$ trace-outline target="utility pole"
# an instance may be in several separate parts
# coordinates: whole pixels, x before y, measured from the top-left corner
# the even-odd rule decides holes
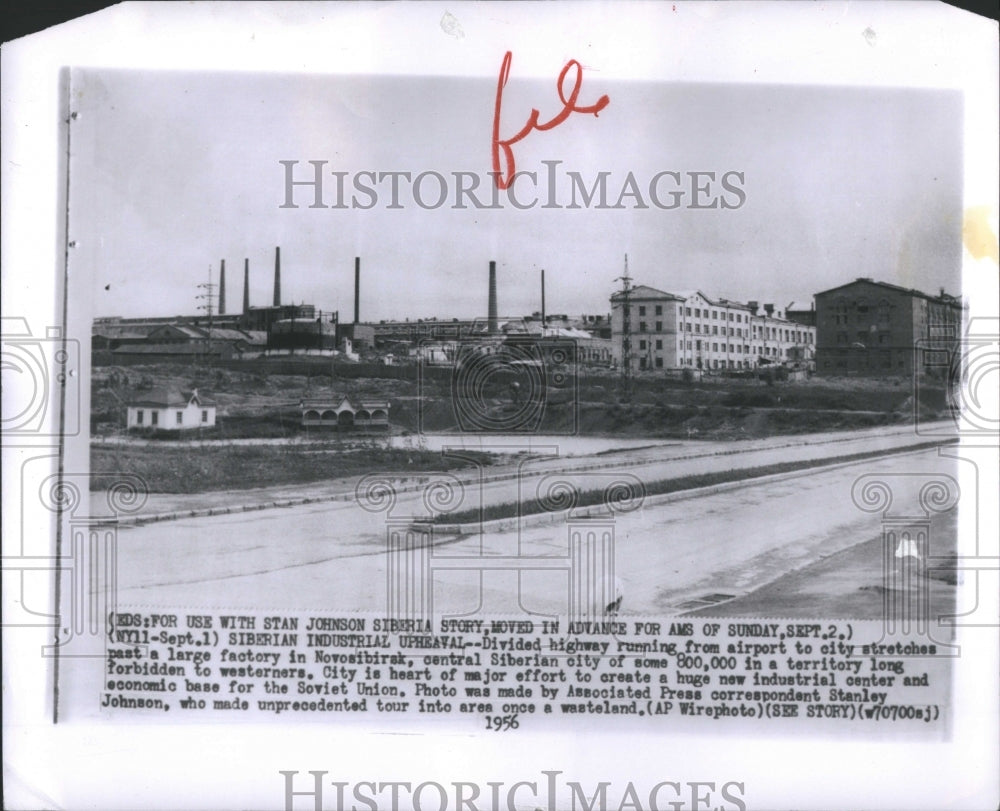
[[[198,285],[198,289],[203,291],[196,298],[205,302],[202,304],[198,305],[198,310],[206,311],[208,319],[208,337],[205,346],[206,352],[210,350],[211,344],[211,335],[213,324],[213,317],[216,285],[212,283],[212,269],[210,264],[208,271],[208,282]]]
[[[630,307],[631,279],[629,275],[627,254],[625,254],[624,269],[624,274],[615,281],[622,281],[621,297],[623,320],[622,345],[622,374],[621,381],[623,398],[627,400],[631,397],[632,382],[631,377],[631,318]]]

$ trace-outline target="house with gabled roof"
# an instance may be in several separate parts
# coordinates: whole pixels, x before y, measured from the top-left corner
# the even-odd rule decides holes
[[[216,425],[217,407],[214,400],[201,394],[196,390],[186,391],[164,388],[157,388],[138,392],[127,402],[127,419],[126,424],[128,429],[149,429],[175,431],[212,427]]]

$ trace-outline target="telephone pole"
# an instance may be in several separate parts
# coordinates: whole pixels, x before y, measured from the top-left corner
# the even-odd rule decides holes
[[[622,342],[622,370],[621,381],[623,398],[627,400],[631,397],[632,382],[631,377],[632,372],[631,367],[632,354],[631,349],[631,316],[630,307],[631,279],[629,275],[627,252],[624,261],[624,274],[615,281],[622,281],[621,297],[623,321]]]
[[[211,343],[211,335],[213,323],[213,317],[216,285],[212,283],[212,269],[210,264],[208,271],[208,281],[198,285],[198,289],[204,291],[195,297],[196,299],[205,301],[196,308],[206,312],[208,319],[208,337],[205,343],[206,352],[210,351]]]

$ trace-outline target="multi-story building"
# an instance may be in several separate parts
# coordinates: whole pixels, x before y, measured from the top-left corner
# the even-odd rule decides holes
[[[757,302],[742,303],[721,298],[712,298],[699,291],[668,293],[640,284],[629,291],[629,329],[632,367],[634,371],[685,368],[708,370],[748,370],[762,365],[805,362],[811,359],[815,340],[815,329],[786,319],[782,311],[769,304],[759,307]],[[624,329],[624,294],[620,291],[612,295],[612,342],[616,366],[621,364]]]
[[[752,311],[751,332],[751,352],[756,358],[756,365],[775,364],[791,365],[801,368],[811,368],[815,357],[816,339],[816,331],[815,326],[803,323],[791,317],[788,311],[769,303],[761,305],[753,301],[748,303]]]
[[[671,368],[677,365],[678,348],[683,297],[643,285],[639,285],[629,290],[628,299],[629,334],[631,339],[631,363],[634,370]],[[624,293],[617,292],[611,296],[611,317],[613,363],[621,367],[625,312],[623,305]]]
[[[859,278],[854,281],[816,294],[817,342],[817,371],[821,374],[904,375],[941,369],[960,339],[963,309],[960,300],[942,291],[936,296],[867,278]]]

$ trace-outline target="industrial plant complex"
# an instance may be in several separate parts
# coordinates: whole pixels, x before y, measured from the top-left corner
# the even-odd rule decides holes
[[[963,309],[959,299],[941,290],[937,296],[864,277],[815,294],[813,302],[781,304],[728,300],[709,290],[669,291],[627,281],[609,296],[610,313],[571,315],[546,313],[543,269],[541,273],[541,309],[514,319],[498,317],[496,262],[489,262],[487,317],[464,320],[442,316],[378,322],[362,321],[360,308],[361,258],[355,258],[353,319],[342,319],[339,311],[325,311],[313,304],[281,301],[281,250],[275,248],[273,301],[265,307],[249,303],[249,260],[244,260],[242,308],[236,313],[227,309],[225,259],[220,263],[219,280],[207,294],[208,303],[198,314],[147,318],[103,317],[93,321],[92,350],[95,365],[133,365],[168,361],[213,363],[294,354],[328,355],[355,362],[361,358],[387,364],[418,362],[445,365],[453,361],[458,341],[493,345],[514,338],[541,341],[554,338],[575,342],[577,363],[640,374],[672,374],[686,369],[707,374],[739,373],[773,367],[823,375],[909,375],[931,369],[958,341]]]
[[[244,370],[261,365],[281,374],[281,362],[364,366],[361,377],[382,377],[381,367],[400,367],[396,376],[411,377],[404,367],[466,367],[472,376],[494,376],[498,369],[516,377],[532,366],[544,370],[552,356],[571,364],[577,373],[633,379],[805,380],[811,377],[888,377],[933,376],[945,381],[956,373],[948,366],[960,339],[963,311],[962,301],[941,291],[936,296],[863,277],[815,294],[811,302],[781,304],[731,300],[706,290],[668,291],[632,282],[626,261],[619,288],[609,292],[609,312],[574,316],[546,312],[544,270],[539,274],[539,310],[516,317],[499,316],[497,263],[488,262],[486,317],[463,319],[439,316],[391,321],[363,321],[361,310],[362,258],[354,258],[353,315],[348,319],[310,303],[288,303],[281,298],[281,248],[274,249],[273,296],[269,305],[251,305],[249,260],[244,260],[242,306],[234,313],[227,307],[225,259],[220,264],[217,283],[204,284],[198,314],[147,318],[105,317],[93,321],[92,360],[95,367],[129,367],[162,364]],[[156,399],[147,391],[129,397],[126,425],[129,430],[207,428],[216,424],[215,405],[195,394],[170,391]],[[300,402],[301,427],[346,430],[389,430],[390,403],[385,397],[352,399],[343,390],[316,402]],[[516,405],[522,395],[512,377],[505,382]]]

